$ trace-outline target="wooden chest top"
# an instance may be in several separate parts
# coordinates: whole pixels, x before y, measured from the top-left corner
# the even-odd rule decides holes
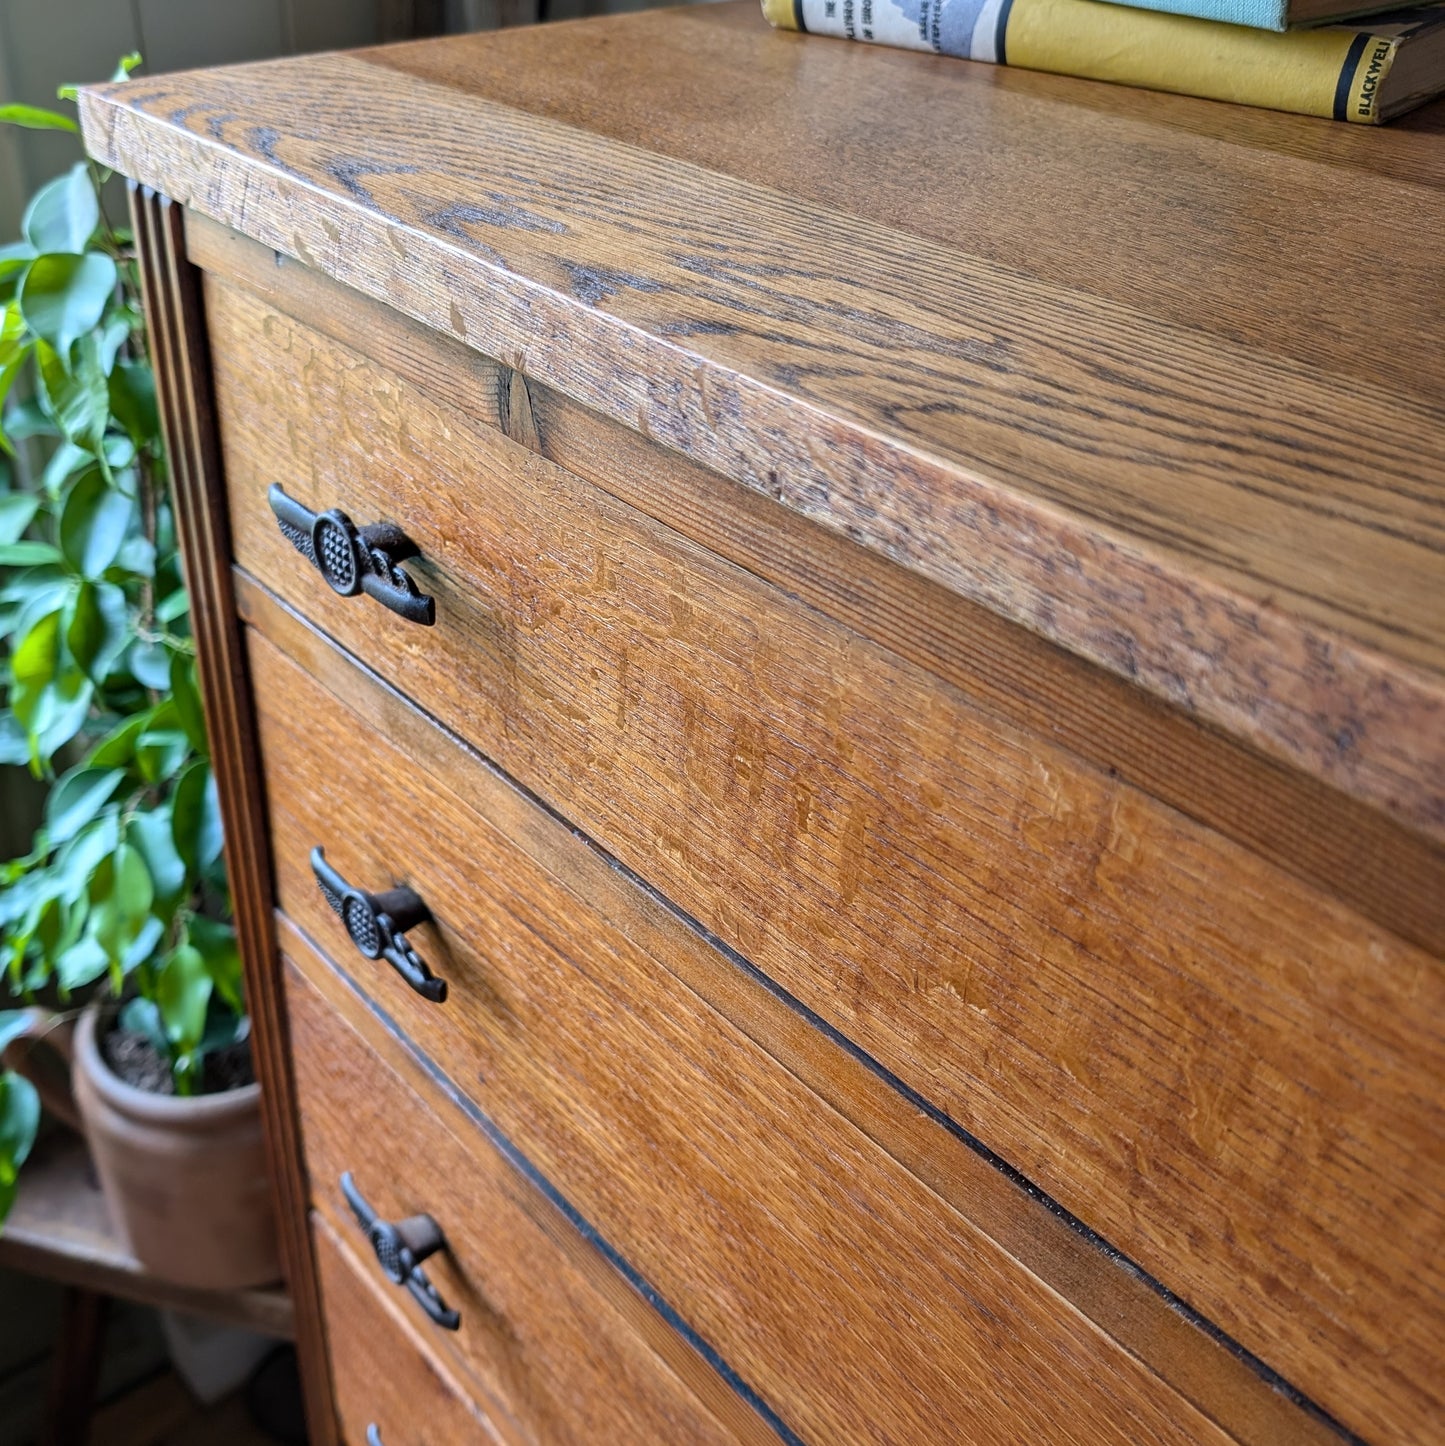
[[[84,94],[86,141],[106,163],[363,290],[1030,629],[1430,837],[1445,838],[1445,259],[1445,106],[1382,132],[769,31],[749,0],[730,4],[147,79]]]

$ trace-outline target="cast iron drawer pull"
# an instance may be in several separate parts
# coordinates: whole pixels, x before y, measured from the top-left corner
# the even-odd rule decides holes
[[[388,522],[357,528],[339,509],[316,514],[289,497],[277,483],[268,490],[268,500],[283,534],[318,570],[331,588],[341,596],[350,597],[364,592],[409,621],[429,626],[435,623],[435,599],[420,593],[412,578],[398,564],[419,554],[419,550],[400,528]]]
[[[432,1002],[441,1003],[447,999],[447,982],[433,975],[405,937],[405,931],[432,918],[427,906],[413,890],[402,886],[376,895],[355,889],[326,862],[323,849],[318,845],[311,851],[310,862],[322,894],[341,919],[355,947],[368,959],[385,958],[414,990]]]
[[[361,1195],[349,1171],[340,1176],[340,1186],[384,1273],[395,1284],[405,1286],[434,1323],[448,1330],[458,1330],[460,1321],[459,1313],[447,1306],[420,1266],[422,1262],[446,1246],[444,1235],[434,1219],[426,1214],[419,1214],[395,1223],[381,1220]]]

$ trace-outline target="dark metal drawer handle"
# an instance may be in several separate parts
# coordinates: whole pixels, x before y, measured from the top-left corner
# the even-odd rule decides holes
[[[414,990],[432,1002],[441,1003],[447,999],[447,982],[435,976],[406,939],[404,931],[431,920],[431,912],[414,890],[402,886],[376,895],[353,888],[326,860],[320,845],[311,851],[310,863],[324,898],[341,919],[355,947],[367,959],[385,959]]]
[[[460,1322],[459,1313],[447,1306],[421,1267],[423,1261],[446,1247],[445,1236],[431,1215],[421,1214],[393,1223],[381,1220],[358,1191],[350,1171],[340,1177],[341,1189],[362,1230],[365,1234],[385,1275],[395,1284],[404,1285],[434,1323],[447,1330],[458,1330]]]
[[[357,528],[339,509],[316,514],[287,495],[279,484],[272,484],[267,497],[283,534],[304,557],[314,565],[334,591],[347,598],[364,592],[407,620],[431,627],[436,619],[434,598],[421,594],[411,576],[398,564],[421,554],[415,544],[395,524],[383,523]]]

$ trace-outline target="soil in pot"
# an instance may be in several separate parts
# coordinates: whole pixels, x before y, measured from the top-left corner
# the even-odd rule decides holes
[[[114,1024],[100,1040],[102,1058],[111,1071],[125,1083],[143,1091],[160,1095],[175,1095],[175,1083],[168,1061],[144,1033]],[[255,1076],[248,1040],[242,1040],[206,1056],[197,1094],[206,1095],[241,1088],[254,1082]]]

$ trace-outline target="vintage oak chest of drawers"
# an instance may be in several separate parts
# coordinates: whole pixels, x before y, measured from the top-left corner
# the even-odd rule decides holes
[[[315,1440],[319,1442],[1421,1442],[1445,1440],[1445,615],[1445,110],[1382,133],[769,32],[747,2],[143,80],[83,96],[90,151],[129,178],[171,446]]]

